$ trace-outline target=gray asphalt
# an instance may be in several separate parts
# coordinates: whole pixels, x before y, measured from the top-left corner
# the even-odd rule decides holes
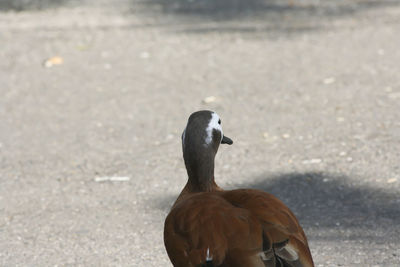
[[[181,154],[180,135],[191,112],[201,109],[212,109],[220,114],[225,134],[234,140],[234,145],[221,148],[216,160],[216,181],[226,189],[247,187],[263,189],[281,198],[297,215],[307,234],[316,266],[400,266],[400,20],[400,2],[353,0],[346,1],[278,0],[231,1],[227,0],[161,1],[130,0],[98,1],[2,0],[0,7],[0,266],[170,266],[163,244],[163,222],[169,208],[187,180]]]

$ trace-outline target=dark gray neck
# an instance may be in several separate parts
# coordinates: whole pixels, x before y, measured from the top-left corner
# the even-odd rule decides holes
[[[190,151],[189,149],[184,152],[185,165],[187,170],[188,176],[188,185],[192,191],[197,192],[204,192],[211,191],[215,185],[214,176],[214,166],[215,152],[211,151],[202,151],[197,150],[195,151]],[[205,148],[204,148],[204,150],[209,150]]]

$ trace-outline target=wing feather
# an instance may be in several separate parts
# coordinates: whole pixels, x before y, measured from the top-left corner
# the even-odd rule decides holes
[[[196,193],[177,201],[165,221],[164,240],[167,252],[175,267],[193,267],[205,264],[208,250],[214,266],[247,266],[255,267],[274,266],[283,261],[288,264],[283,266],[314,267],[308,246],[306,237],[295,216],[281,201],[272,195],[259,190],[246,189],[218,192]]]
[[[255,219],[248,210],[234,206],[223,198],[219,193],[202,193],[194,194],[190,197],[176,204],[172,209],[165,222],[164,239],[168,255],[175,266],[196,266],[205,262],[207,249],[212,257],[216,266],[222,264],[228,251],[237,248],[245,247],[255,250],[262,242],[261,237],[253,233],[257,232],[261,232],[261,226]],[[178,259],[183,256],[185,260]],[[185,263],[179,263],[185,261]]]
[[[223,194],[224,198],[234,205],[248,210],[254,215],[261,224],[263,233],[263,250],[266,258],[271,258],[271,253],[289,262],[293,262],[293,266],[314,266],[311,254],[308,245],[306,236],[297,219],[291,210],[282,202],[274,196],[263,191],[252,189],[238,189],[240,190],[225,191]]]

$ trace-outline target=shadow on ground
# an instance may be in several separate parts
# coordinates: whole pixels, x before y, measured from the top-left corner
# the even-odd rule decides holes
[[[349,16],[353,16],[358,13],[371,9],[396,5],[399,5],[399,1],[389,0],[352,0],[348,1],[328,0],[324,1],[302,0],[191,0],[144,0],[141,3],[148,7],[148,11],[152,11],[161,16],[160,20],[169,21],[164,25],[172,25],[176,27],[175,31],[187,33],[207,33],[212,32],[227,33],[238,32],[236,33],[273,32],[284,32],[290,34],[321,29],[324,29],[327,21],[333,20],[339,17]]]
[[[349,177],[332,175],[323,173],[291,173],[256,179],[258,182],[241,186],[243,187],[256,188],[273,194],[279,198],[292,209],[305,228],[318,228],[322,229],[329,228],[357,229],[353,234],[358,235],[361,229],[391,231],[400,232],[400,195],[395,192],[388,192],[382,189],[365,187],[361,187],[357,185],[352,185],[353,181]]]
[[[284,202],[296,215],[305,229],[315,229],[317,232],[326,231],[322,229],[341,229],[349,231],[348,236],[354,239],[362,239],[366,238],[373,239],[383,235],[386,241],[400,242],[391,234],[400,232],[400,195],[395,192],[387,192],[382,189],[354,186],[351,179],[345,176],[340,176],[322,173],[290,173],[281,175],[261,177],[257,178],[255,183],[241,184],[232,188],[252,188],[262,190],[270,193],[276,196]],[[165,198],[155,201],[160,209],[168,211],[177,196],[166,196]],[[332,238],[338,238],[337,232]]]
[[[58,7],[67,3],[72,0],[0,0],[0,11],[15,11],[19,12],[33,10],[41,10],[50,8],[54,8]]]
[[[152,5],[156,5],[160,6],[163,13],[170,14],[183,15],[200,16],[205,18],[222,19],[234,19],[243,16],[251,16],[264,13],[285,13],[306,12],[313,15],[336,16],[348,15],[368,9],[399,4],[398,1],[390,0],[361,0],[339,1],[335,0],[317,1],[305,0],[307,1],[293,0],[205,0],[149,0],[143,2]]]

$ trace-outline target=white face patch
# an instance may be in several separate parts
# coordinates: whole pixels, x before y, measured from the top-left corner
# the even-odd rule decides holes
[[[217,114],[213,112],[210,120],[206,129],[207,135],[206,140],[205,138],[206,145],[207,145],[211,144],[212,140],[212,133],[214,129],[221,132],[221,142],[223,137],[223,132],[221,124],[219,123],[220,119],[220,118]]]

